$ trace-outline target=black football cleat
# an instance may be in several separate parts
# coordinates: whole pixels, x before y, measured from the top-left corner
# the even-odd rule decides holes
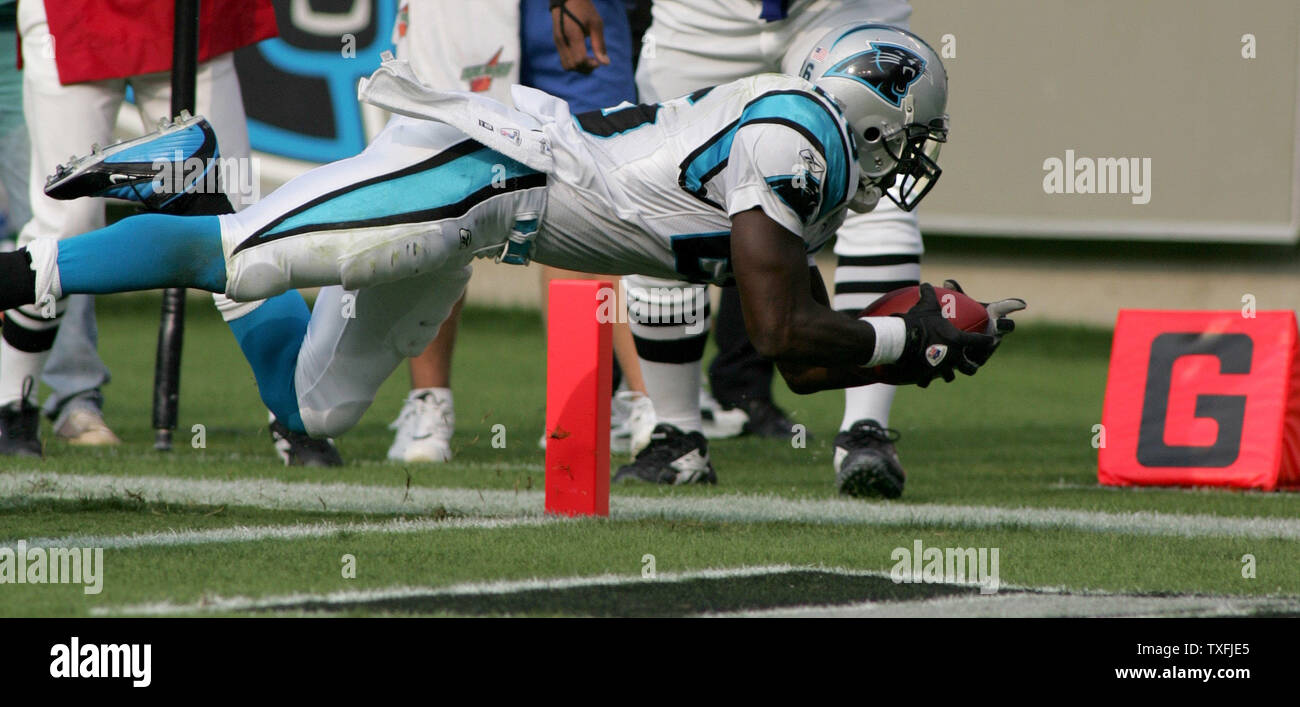
[[[892,499],[902,496],[906,477],[894,445],[901,435],[895,430],[881,427],[877,421],[867,419],[856,421],[848,431],[841,432],[835,437],[834,463],[836,474],[836,486],[840,493],[855,497],[882,497]]]
[[[43,456],[43,447],[39,438],[40,412],[28,399],[26,394],[29,388],[25,386],[23,397],[18,401],[0,408],[0,455],[30,457],[39,458]]]
[[[53,199],[67,200],[85,197],[110,197],[139,203],[145,210],[180,215],[233,213],[226,195],[221,190],[216,134],[205,118],[183,112],[175,121],[162,121],[158,130],[143,136],[105,147],[93,146],[90,154],[59,166],[46,182],[45,193]]]
[[[619,468],[613,479],[614,483],[633,481],[675,485],[691,483],[701,483],[716,484],[717,478],[708,456],[707,441],[700,432],[685,432],[670,424],[660,423],[654,427],[649,445],[639,452],[632,463]]]
[[[270,434],[277,453],[286,466],[332,467],[343,466],[343,461],[332,440],[315,438],[289,430],[283,423],[273,419],[269,426]]]

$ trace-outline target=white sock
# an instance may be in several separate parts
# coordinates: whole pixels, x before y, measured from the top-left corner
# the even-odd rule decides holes
[[[888,427],[891,407],[896,391],[896,387],[884,383],[845,389],[845,404],[844,415],[839,431],[848,431],[856,421],[866,419],[874,419],[883,427]]]
[[[0,340],[0,408],[17,402],[22,398],[25,382],[30,379],[31,388],[28,392],[28,400],[34,404],[37,400],[36,391],[42,370],[50,352],[26,352],[15,348],[6,341]]]
[[[657,422],[671,424],[686,432],[703,432],[699,403],[699,391],[702,375],[699,361],[679,364],[654,362],[639,359],[647,391],[654,407]]]

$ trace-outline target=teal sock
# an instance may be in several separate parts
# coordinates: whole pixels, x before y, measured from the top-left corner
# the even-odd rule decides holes
[[[294,377],[298,354],[306,334],[310,312],[300,293],[292,289],[266,300],[257,308],[245,315],[227,322],[254,373],[262,401],[278,420],[294,432],[306,433],[298,406]]]
[[[83,293],[98,294],[175,287],[193,287],[215,292],[224,292],[226,284],[225,263],[218,216],[174,216],[158,214],[144,214],[124,219],[110,226],[59,242],[57,263],[63,294]]]

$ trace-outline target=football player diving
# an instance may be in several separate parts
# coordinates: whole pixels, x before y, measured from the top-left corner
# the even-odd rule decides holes
[[[991,304],[987,332],[964,332],[945,319],[932,287],[924,285],[919,303],[903,315],[855,318],[833,311],[812,258],[841,225],[847,209],[870,210],[885,193],[910,208],[927,195],[940,173],[935,158],[948,133],[946,74],[939,57],[920,37],[885,25],[859,24],[836,28],[819,43],[808,78],[766,73],[651,105],[625,105],[573,116],[562,100],[528,88],[513,88],[513,108],[474,94],[435,91],[421,84],[404,62],[388,60],[359,88],[361,99],[397,114],[362,154],[308,171],[239,213],[230,213],[223,194],[203,193],[204,179],[169,185],[158,176],[177,173],[179,158],[217,153],[212,130],[200,116],[179,121],[154,134],[102,149],[59,169],[46,188],[55,198],[134,194],[140,201],[190,199],[189,217],[146,213],[62,242],[46,238],[0,257],[0,308],[50,305],[64,295],[187,286],[225,294],[236,301],[266,301],[228,322],[253,370],[263,402],[289,430],[317,438],[339,435],[357,423],[382,383],[403,360],[424,350],[466,285],[474,257],[494,257],[514,265],[534,261],[575,271],[647,275],[696,282],[736,282],[751,340],[799,394],[878,382],[920,385],[978,371],[1013,324],[1005,315],[1024,305],[1013,299]],[[661,483],[714,482],[711,469],[683,467]],[[312,312],[294,288],[322,287]],[[902,189],[886,191],[901,175]]]

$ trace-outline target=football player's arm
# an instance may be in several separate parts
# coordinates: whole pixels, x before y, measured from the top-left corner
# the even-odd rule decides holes
[[[797,393],[856,386],[878,382],[869,369],[861,367],[873,357],[877,342],[876,331],[872,324],[832,311],[822,279],[808,267],[804,241],[768,216],[759,207],[735,214],[732,218],[731,250],[733,271],[736,278],[747,328],[752,342],[760,355],[773,360],[791,389]]]

